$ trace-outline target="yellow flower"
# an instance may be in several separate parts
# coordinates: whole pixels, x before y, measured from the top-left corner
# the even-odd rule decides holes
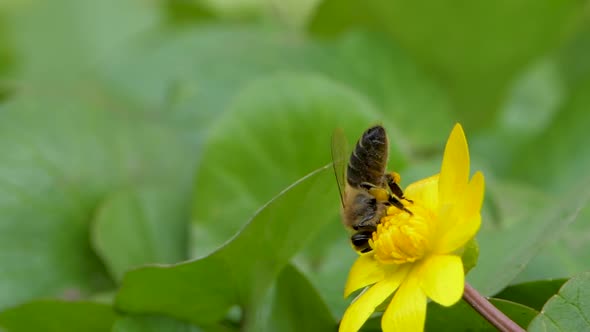
[[[340,324],[340,332],[358,331],[379,305],[394,294],[382,317],[382,331],[423,331],[428,298],[444,306],[451,306],[461,299],[464,288],[464,270],[461,255],[465,244],[473,238],[480,227],[481,219],[480,213],[484,192],[484,176],[478,171],[469,181],[470,167],[468,146],[461,126],[457,124],[453,129],[447,142],[440,173],[409,185],[405,192],[405,197],[413,202],[405,204],[412,214],[390,206],[369,243],[374,250],[360,256],[352,266],[344,292],[345,298],[356,290],[369,286],[347,309]]]

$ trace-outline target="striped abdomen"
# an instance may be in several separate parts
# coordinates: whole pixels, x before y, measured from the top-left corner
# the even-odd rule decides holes
[[[348,184],[354,187],[359,187],[364,181],[379,187],[383,186],[383,179],[388,157],[388,140],[385,130],[381,125],[377,125],[366,130],[357,143],[352,153],[347,167],[347,171],[346,175]]]

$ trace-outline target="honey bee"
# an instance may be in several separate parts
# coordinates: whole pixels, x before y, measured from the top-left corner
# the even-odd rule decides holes
[[[341,130],[335,131],[332,140],[332,159],[341,199],[343,224],[354,231],[350,239],[355,249],[363,254],[372,250],[369,244],[372,235],[381,219],[386,213],[388,206],[394,206],[411,214],[401,200],[411,201],[406,199],[399,185],[400,177],[396,172],[386,173],[386,166],[388,158],[389,144],[385,129],[380,124],[367,129],[361,136],[347,161],[346,142],[345,136]]]

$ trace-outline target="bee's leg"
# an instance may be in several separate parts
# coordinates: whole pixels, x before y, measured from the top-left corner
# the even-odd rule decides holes
[[[400,200],[394,196],[389,193],[386,189],[380,188],[372,184],[364,182],[359,185],[368,191],[372,195],[380,202],[387,205],[393,205],[399,209],[412,214],[412,212],[406,208]],[[399,199],[404,199],[412,203],[412,201],[405,198],[402,193],[402,197]],[[396,185],[400,193],[402,188]]]
[[[386,204],[394,206],[399,209],[404,211],[410,214],[410,215],[414,215],[413,214],[410,210],[405,207],[401,201],[394,196],[393,195],[389,195],[389,198]]]
[[[401,179],[400,175],[396,172],[391,172],[384,175],[385,180],[392,193],[400,199],[403,199],[411,203],[413,203],[413,201],[408,199],[404,197],[404,195],[403,191],[399,185],[399,183]]]

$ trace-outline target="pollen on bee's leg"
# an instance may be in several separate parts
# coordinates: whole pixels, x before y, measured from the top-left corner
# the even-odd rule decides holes
[[[391,176],[392,181],[396,183],[400,183],[401,182],[401,178],[400,174],[394,171],[393,171],[389,173],[390,178]]]
[[[389,194],[386,189],[374,187],[369,190],[369,193],[374,196],[377,200],[381,202],[385,202],[389,201]]]

